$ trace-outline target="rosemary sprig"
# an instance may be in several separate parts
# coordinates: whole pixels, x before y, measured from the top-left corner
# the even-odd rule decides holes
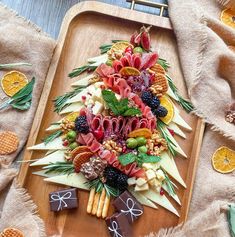
[[[84,86],[78,86],[80,87],[76,87],[73,91],[68,92],[63,95],[57,97],[53,100],[54,102],[54,109],[55,107],[54,111],[58,113],[61,112],[62,109],[65,108],[67,100],[73,97],[83,90],[86,87]]]
[[[62,135],[63,132],[61,130],[57,130],[59,131],[56,131],[53,133],[44,138],[43,141],[45,145],[52,141],[58,137]]]
[[[165,70],[166,72],[170,66],[170,65],[165,59],[159,58],[158,59],[157,63],[161,65]]]
[[[171,76],[167,75],[166,76],[168,80],[168,83],[171,89],[175,95],[178,100],[178,102],[183,109],[187,112],[190,113],[194,108],[191,102],[185,99],[178,93],[178,89],[175,85],[173,81],[170,77]]]
[[[163,138],[167,141],[167,145],[170,152],[173,156],[176,156],[177,155],[177,151],[175,149],[176,146],[171,140],[168,136],[165,130],[164,129],[166,128],[166,124],[159,119],[157,121],[157,127],[160,131]]]
[[[95,191],[98,192],[102,192],[103,188],[105,188],[106,193],[108,197],[112,197],[110,196],[117,197],[119,194],[119,190],[112,187],[104,183],[98,178],[98,179],[93,180],[88,182],[90,189],[95,188]]]
[[[73,78],[79,76],[81,74],[86,71],[94,71],[97,67],[98,66],[94,66],[87,64],[78,68],[73,69],[73,71],[67,75],[71,78]]]
[[[69,162],[58,162],[54,163],[51,163],[48,165],[42,168],[46,170],[45,172],[46,174],[51,173],[69,174],[70,174],[74,172],[74,167],[73,163]]]
[[[168,192],[170,196],[174,196],[176,194],[174,186],[173,186],[171,181],[169,177],[165,171],[163,170],[165,176],[165,180],[167,187]]]
[[[20,63],[14,63],[4,64],[0,64],[0,69],[6,69],[22,66],[32,66],[32,64],[23,62],[18,62]]]

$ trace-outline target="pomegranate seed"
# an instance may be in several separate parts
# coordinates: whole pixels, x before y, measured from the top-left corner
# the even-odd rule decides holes
[[[125,50],[125,53],[129,53],[132,54],[133,52],[132,47],[128,46]]]
[[[164,195],[164,191],[161,187],[160,194],[162,197]]]
[[[101,141],[104,137],[104,131],[101,129],[94,131],[93,133],[95,137],[98,141]]]
[[[175,134],[174,130],[173,129],[169,129],[168,127],[168,130],[173,137]]]
[[[147,151],[147,154],[150,155],[151,155],[151,151]]]
[[[82,96],[82,100],[85,101],[86,100],[86,96]]]
[[[126,152],[127,148],[126,146],[123,146],[122,151],[124,154]]]
[[[63,142],[63,146],[68,146],[69,144],[68,140],[66,140]]]

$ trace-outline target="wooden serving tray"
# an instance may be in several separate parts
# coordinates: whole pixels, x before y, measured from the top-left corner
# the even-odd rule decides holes
[[[181,70],[179,61],[175,36],[168,18],[160,17],[96,2],[84,2],[76,5],[68,12],[63,22],[57,45],[51,62],[39,105],[35,117],[28,141],[27,146],[28,147],[40,142],[45,135],[45,130],[51,123],[60,119],[59,115],[53,112],[53,106],[52,99],[70,90],[70,84],[78,78],[70,80],[67,75],[74,68],[84,64],[87,58],[99,55],[99,45],[111,42],[112,39],[129,39],[130,35],[144,24],[153,26],[151,30],[152,46],[159,51],[160,56],[170,62],[171,66],[169,73],[174,80],[182,95],[187,96],[186,88]],[[64,211],[59,213],[54,213],[49,210],[49,205],[48,196],[49,192],[61,189],[64,186],[44,182],[42,177],[31,174],[41,168],[29,168],[29,163],[22,164],[18,179],[21,185],[27,189],[33,200],[37,205],[39,210],[39,214],[45,222],[48,235],[59,234],[64,237],[77,236],[85,237],[100,236],[104,237],[109,235],[104,221],[95,217],[88,215],[86,211],[88,192],[78,190],[79,200],[79,208],[75,210]],[[192,132],[186,132],[187,140],[182,139],[176,136],[176,140],[188,156],[188,159],[175,157],[179,171],[188,186],[186,190],[179,185],[178,195],[182,203],[182,208],[171,199],[172,203],[179,212],[181,216],[180,218],[160,207],[156,210],[146,207],[144,215],[137,221],[133,224],[134,236],[142,236],[152,231],[156,232],[163,227],[167,227],[174,226],[186,220],[190,202],[195,174],[204,128],[204,123],[197,117],[186,113],[180,108],[182,117],[186,120],[193,130]],[[24,156],[24,160],[36,159],[42,156],[43,152],[26,150]],[[112,207],[110,209],[110,216],[113,212]]]

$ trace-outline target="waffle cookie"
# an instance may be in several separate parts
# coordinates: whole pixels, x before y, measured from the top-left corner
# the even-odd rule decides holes
[[[19,143],[19,139],[17,135],[14,133],[9,131],[5,131],[0,133],[0,155],[3,155],[10,154],[16,151],[18,147]]]
[[[166,93],[168,89],[168,82],[166,76],[163,74],[155,74],[155,78],[154,79],[153,84],[150,88],[150,89],[152,92],[154,94],[160,97]]]
[[[6,228],[1,234],[0,232],[0,237],[24,237],[24,235],[20,230],[13,228]]]

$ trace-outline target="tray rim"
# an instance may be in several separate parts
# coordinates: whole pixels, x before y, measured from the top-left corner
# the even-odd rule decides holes
[[[55,78],[56,69],[57,69],[60,57],[69,27],[74,18],[81,14],[90,12],[97,13],[134,22],[151,25],[168,30],[173,30],[171,23],[169,18],[159,16],[123,8],[95,1],[86,1],[77,4],[70,8],[66,14],[62,23],[56,46],[50,63],[42,92],[35,115],[35,119],[33,122],[25,148],[23,159],[25,161],[32,159],[32,151],[27,150],[27,147],[34,145],[36,141],[39,132],[51,89],[52,84]],[[199,157],[205,126],[204,122],[201,118],[197,118],[196,130],[193,142],[197,144],[193,146],[192,153],[194,153],[194,161],[189,163],[188,170],[193,171],[187,175],[185,182],[188,183],[187,188],[190,192],[185,192],[183,196],[181,210],[181,215],[177,223],[185,222],[187,218],[191,200],[193,188],[193,184],[195,179]],[[29,165],[26,163],[22,163],[17,179],[20,185],[24,188],[28,171],[29,173]]]

